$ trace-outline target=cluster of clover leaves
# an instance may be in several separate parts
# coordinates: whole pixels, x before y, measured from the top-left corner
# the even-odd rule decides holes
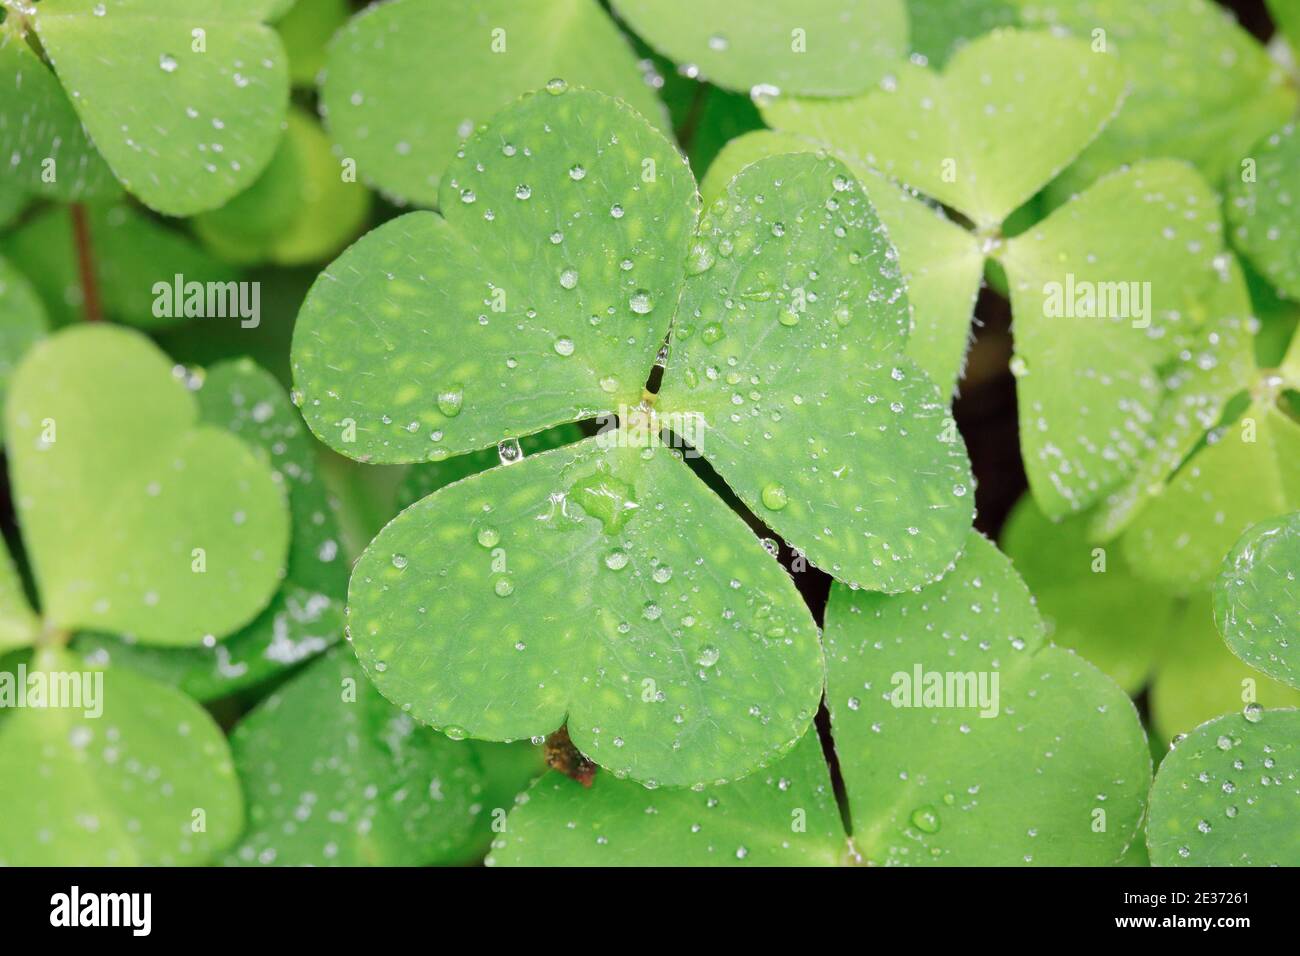
[[[346,3],[231,0],[217,18],[201,0],[4,0],[0,10],[0,222],[20,218],[0,240],[0,380],[6,453],[23,547],[0,555],[0,647],[36,675],[102,674],[104,715],[35,707],[0,716],[0,863],[425,863],[468,858],[531,770],[529,745],[560,729],[599,770],[587,789],[557,771],[541,777],[493,827],[492,863],[1115,863],[1293,863],[1297,751],[1295,596],[1300,470],[1300,346],[1286,346],[1297,288],[1294,195],[1300,166],[1294,81],[1207,1],[803,0],[737,17],[730,0],[612,0],[612,12],[657,53],[643,58],[595,1],[393,0],[349,17]],[[338,252],[369,216],[361,179],[395,201],[438,208],[398,216],[354,243],[317,278],[293,330],[293,397],[248,360],[184,374],[138,331],[70,324],[82,311],[156,330],[186,317],[153,310],[155,279],[231,280],[250,265],[315,263]],[[1011,299],[1022,449],[1032,491],[1006,529],[1008,559],[972,528],[974,481],[949,411],[982,279]],[[305,423],[324,444],[361,463],[412,465],[395,517],[356,561],[343,610],[348,558]],[[916,671],[998,674],[997,713],[893,706],[893,676]],[[721,481],[753,516],[835,578],[821,631],[788,576],[713,488]],[[1070,283],[1149,282],[1143,321],[1049,316],[1048,287]],[[1243,711],[1223,643],[1162,649],[1149,637],[1214,621],[1262,691]],[[200,703],[259,691],[312,657],[224,737]],[[1155,731],[1178,742],[1153,780],[1147,736],[1128,695],[1151,681]],[[685,123],[749,133],[692,152],[702,183],[665,134]],[[824,694],[849,806],[839,808],[813,720]],[[96,236],[99,302],[77,302],[85,234]],[[665,59],[714,84],[684,107]],[[324,130],[287,98],[318,79]],[[157,214],[190,217],[191,234],[139,210],[122,191]]]

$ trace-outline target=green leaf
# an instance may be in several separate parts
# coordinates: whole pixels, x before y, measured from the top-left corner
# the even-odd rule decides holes
[[[1300,831],[1294,824],[1300,812],[1297,784],[1300,768],[1300,710],[1274,710],[1262,712],[1254,722],[1240,715],[1223,716],[1202,725],[1181,741],[1162,762],[1151,793],[1151,818],[1146,839],[1155,866],[1300,866]]]
[[[32,706],[16,709],[0,723],[0,835],[0,866],[201,865],[237,838],[243,824],[242,799],[225,739],[206,711],[182,694],[125,670],[90,670],[68,651],[48,648],[38,651],[26,681],[29,695],[33,686],[65,686],[84,693],[77,706]],[[11,671],[0,680],[17,680],[20,672]]]
[[[106,316],[117,321],[151,330],[177,324],[184,316],[155,314],[157,282],[172,286],[178,274],[187,282],[224,283],[238,280],[240,273],[211,256],[187,235],[163,225],[126,204],[89,207],[87,217],[100,296]],[[30,279],[49,310],[53,325],[63,326],[82,320],[82,292],[71,214],[65,206],[42,211],[0,241],[0,248]],[[209,318],[202,321],[238,323],[239,318]]]
[[[966,230],[950,221],[942,212],[848,157],[841,156],[858,178],[898,254],[899,268],[906,282],[908,300],[912,310],[910,335],[905,350],[939,387],[942,394],[952,395],[963,367],[972,316],[984,265],[984,256],[978,241]],[[767,156],[818,150],[821,146],[800,136],[764,130],[742,136],[730,142],[710,167],[700,190],[706,204],[723,195],[730,179],[748,164]]]
[[[644,782],[672,785],[706,784],[736,778],[778,757],[807,731],[821,695],[822,667],[815,626],[788,576],[773,562],[744,524],[679,461],[680,454],[651,442],[653,428],[640,435],[625,429],[494,469],[442,489],[399,515],[378,536],[355,566],[349,597],[352,640],[367,674],[385,696],[449,735],[506,741],[548,734],[566,721],[574,745],[602,766]]]
[[[376,693],[347,648],[339,648],[317,661],[272,694],[235,727],[231,740],[234,759],[247,796],[249,827],[225,861],[230,864],[368,866],[415,866],[455,861],[473,834],[476,816],[481,812],[482,771],[469,744],[457,743],[419,725]]]
[[[14,563],[4,539],[0,536],[0,655],[14,648],[32,645],[40,630],[40,622],[33,612],[26,596],[22,579]]]
[[[816,730],[811,730],[782,761],[739,782],[697,791],[668,789],[649,790],[636,783],[598,772],[589,790],[554,770],[536,782],[511,812],[503,835],[495,842],[487,866],[834,866],[846,860],[845,836]]]
[[[907,54],[908,15],[903,0],[773,0],[747,8],[742,16],[730,0],[612,0],[614,11],[640,36],[691,75],[697,74],[724,88],[746,92],[756,87],[774,87],[783,92],[815,96],[841,96],[861,92]]]
[[[1210,593],[1199,593],[1185,603],[1164,645],[1164,651],[1149,693],[1153,729],[1167,741],[1190,732],[1203,722],[1227,713],[1242,713],[1252,703],[1268,708],[1300,706],[1300,691],[1266,677],[1231,654],[1215,626]]]
[[[1138,831],[1152,770],[1145,737],[1132,703],[1110,679],[1078,656],[1048,644],[1028,590],[992,544],[973,532],[964,555],[939,583],[914,593],[892,596],[853,592],[836,583],[832,589],[826,617],[827,693],[837,750],[852,813],[854,846],[870,862],[885,864],[1010,865],[1103,865],[1118,862]]]
[[[991,231],[1058,174],[1086,146],[1118,108],[1125,86],[1115,59],[1093,53],[1080,40],[1004,29],[974,41],[956,52],[941,75],[916,64],[905,64],[876,92],[852,99],[812,100],[778,97],[765,107],[764,116],[774,128],[801,133],[829,145],[965,213],[983,231]]]
[[[1296,646],[1300,631],[1300,591],[1295,578],[1300,564],[1300,511],[1255,525],[1245,533],[1226,558],[1214,592],[1214,610],[1216,622],[1229,648],[1237,657],[1274,678],[1300,690],[1300,647]]]
[[[81,122],[54,74],[23,39],[8,30],[0,32],[0,129],[0,155],[6,158],[0,165],[0,177],[6,192],[14,190],[60,201],[112,198],[121,192],[111,172],[88,139]]]
[[[315,85],[317,78],[326,65],[326,47],[333,35],[348,20],[351,10],[348,0],[306,0],[306,2],[296,3],[286,16],[275,24],[288,55],[290,81],[294,87],[310,87]]]
[[[458,145],[479,125],[527,91],[539,89],[556,77],[621,98],[655,125],[666,129],[666,113],[649,85],[643,79],[628,43],[594,0],[550,0],[546,3],[518,3],[513,0],[479,0],[469,9],[459,0],[397,0],[372,5],[352,18],[330,45],[321,102],[331,136],[365,181],[397,199],[447,208],[457,198],[439,185]]]
[[[1009,277],[1014,322],[1022,452],[1034,497],[1047,514],[1055,516],[1086,509],[1133,472],[1164,394],[1157,366],[1173,355],[1193,304],[1210,293],[1222,242],[1216,197],[1192,167],[1177,161],[1152,161],[1112,174],[1029,230],[1008,242],[1001,259]]]
[[[1288,87],[1284,71],[1221,5],[1207,0],[1071,0],[1019,0],[1026,25],[1068,30],[1095,45],[1102,42],[1119,63],[1129,94],[1122,111],[1072,167],[1050,188],[1053,206],[1120,166],[1159,156],[1190,160],[1215,185],[1234,171],[1253,143],[1283,123],[1297,108],[1296,92]]]
[[[1266,4],[1273,19],[1278,28],[1285,36],[1293,51],[1300,51],[1300,7],[1296,6],[1292,0],[1266,0]]]
[[[801,155],[772,156],[744,168],[702,219],[673,331],[673,352],[659,401],[664,415],[711,464],[759,519],[802,549],[810,561],[849,583],[878,590],[899,591],[937,579],[960,548],[973,515],[972,481],[964,446],[951,423],[944,397],[903,351],[911,315],[893,248],[861,186],[838,160]]]
[[[13,189],[0,190],[0,229],[8,228],[27,207],[30,198],[25,194]]]
[[[43,0],[33,14],[36,31],[86,129],[120,182],[150,207],[167,215],[184,216],[219,206],[253,182],[275,150],[288,96],[288,74],[283,47],[275,32],[261,23],[270,10],[272,0],[232,0],[215,13],[209,0]]]
[[[1017,0],[906,0],[911,23],[912,49],[926,58],[931,65],[939,69],[962,47],[973,40],[998,28],[1016,26],[1019,21]]]
[[[1208,317],[1193,335],[1179,335],[1180,350],[1174,361],[1162,368],[1165,395],[1148,432],[1149,441],[1130,478],[1112,491],[1093,515],[1091,537],[1108,541],[1127,527],[1153,495],[1158,494],[1178,467],[1222,418],[1231,400],[1258,376],[1251,333],[1255,313],[1242,271],[1235,257],[1227,256],[1228,268],[1220,274],[1202,303],[1194,304],[1190,313],[1194,320],[1202,312]]]
[[[279,586],[289,534],[284,492],[244,443],[218,428],[199,425],[197,402],[173,372],[167,358],[139,334],[107,326],[82,326],[62,332],[34,346],[10,382],[5,430],[16,506],[47,621],[58,628],[107,630],[131,634],[147,644],[187,645],[232,632],[254,618]]]
[[[6,260],[0,256],[0,409],[3,408],[9,382],[18,363],[35,342],[44,337],[48,330],[48,320],[45,309],[32,286],[23,274]],[[0,423],[0,439],[4,438],[3,425]]]
[[[1249,527],[1266,518],[1300,508],[1300,426],[1270,402],[1256,400],[1238,420],[1211,434],[1209,442],[1191,457],[1137,517],[1121,540],[1128,561],[1140,575],[1180,594],[1202,589],[1219,573],[1223,556]]]
[[[1088,536],[1089,516],[1072,516],[1055,523],[1045,516],[1027,494],[1016,506],[1003,529],[1002,546],[1033,593],[1053,643],[1076,652],[1094,664],[1131,695],[1141,691],[1155,667],[1163,641],[1169,636],[1176,613],[1175,602],[1133,575],[1118,547],[1097,547]]]
[[[1295,246],[1295,237],[1300,231],[1300,136],[1294,121],[1254,145],[1243,164],[1250,161],[1252,175],[1248,180],[1244,168],[1241,175],[1227,178],[1228,202],[1225,208],[1237,244],[1257,269],[1285,295],[1293,299],[1300,299],[1300,259]]]
[[[296,265],[324,260],[340,251],[360,230],[371,208],[370,194],[361,184],[345,182],[340,176],[330,143],[313,118],[296,107],[289,112],[287,131],[273,160],[255,184],[221,208],[195,217],[195,231],[209,247],[230,262],[247,263],[268,261],[281,265]]]
[[[361,239],[326,270],[309,295],[294,331],[293,365],[305,419],[319,438],[350,457],[384,464],[435,460],[637,402],[675,307],[695,212],[694,182],[682,158],[639,115],[601,94],[574,90],[563,95],[535,94],[497,115],[492,126],[473,136],[442,182],[444,216],[420,211],[392,220]],[[398,2],[376,10],[402,10]]]

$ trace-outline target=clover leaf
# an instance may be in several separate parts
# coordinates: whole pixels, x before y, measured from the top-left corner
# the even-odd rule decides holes
[[[284,493],[267,470],[239,440],[220,429],[199,425],[197,404],[158,350],[138,335],[113,327],[79,326],[35,344],[13,376],[8,391],[5,432],[16,507],[48,626],[60,629],[97,629],[132,634],[142,642],[170,646],[195,644],[240,628],[262,609],[280,583],[288,535]]]
[[[1007,240],[1001,234],[1005,221],[1077,156],[1121,104],[1124,83],[1116,62],[1074,39],[1003,29],[960,48],[941,75],[911,63],[874,93],[838,101],[778,97],[764,107],[764,116],[781,130],[794,132],[893,177],[956,209],[974,222],[985,253],[1006,270],[1014,312],[1023,455],[1035,499],[1050,517],[1086,509],[1132,472],[1148,438],[1142,428],[1163,396],[1156,366],[1172,357],[1179,320],[1211,282],[1221,242],[1215,197],[1189,166],[1159,160],[1115,173],[1037,225]],[[1075,317],[1076,290],[1109,287],[1151,291],[1140,311],[1135,300],[1106,318]],[[968,255],[955,243],[955,256]]]
[[[40,629],[40,622],[28,603],[22,579],[4,542],[0,538],[0,655],[14,648],[26,647],[34,643]]]
[[[294,87],[312,87],[326,65],[326,47],[335,33],[349,18],[351,10],[348,0],[310,0],[310,2],[295,3],[285,16],[275,22],[275,27],[281,38],[288,55],[290,81]]]
[[[598,773],[589,789],[553,770],[520,796],[486,862],[490,866],[645,866],[668,865],[717,866],[831,866],[846,861],[845,835],[816,730],[808,733],[780,762],[737,783],[695,791],[676,789],[649,790],[633,782]]]
[[[457,147],[480,124],[528,90],[539,89],[554,77],[620,97],[653,123],[666,128],[666,113],[650,85],[644,81],[631,46],[594,0],[549,0],[545,3],[518,3],[513,0],[480,0],[469,8],[458,0],[395,0],[370,6],[353,17],[331,43],[321,89],[322,112],[330,134],[364,181],[397,199],[446,209],[449,196],[439,185]]]
[[[1300,773],[1300,711],[1292,709],[1259,711],[1250,716],[1231,714],[1204,723],[1179,742],[1161,763],[1152,791],[1147,841],[1153,866],[1294,866],[1300,864],[1300,832],[1294,824],[1300,812],[1297,784]]]
[[[875,863],[1024,865],[1107,864],[1118,861],[1138,832],[1152,769],[1145,736],[1131,702],[1120,688],[1087,661],[1048,643],[1033,601],[1008,560],[974,531],[963,555],[941,582],[914,593],[881,596],[833,586],[826,619],[827,700],[853,821],[856,851]]]
[[[1019,22],[1018,0],[906,0],[911,23],[912,48],[934,67],[942,67],[954,53],[971,40],[999,28],[1016,26]]]
[[[695,231],[695,194],[686,165],[640,117],[604,96],[553,87],[502,113],[470,141],[443,181],[445,216],[411,213],[366,236],[326,271],[301,311],[294,344],[295,381],[307,422],[321,439],[354,458],[393,462],[440,458],[616,408],[620,426],[574,446],[534,456],[443,489],[403,513],[376,538],[354,571],[349,600],[353,646],[381,693],[448,733],[502,740],[543,735],[566,721],[575,745],[605,767],[663,785],[707,783],[737,777],[781,754],[806,731],[820,694],[821,666],[814,625],[790,582],[733,514],[655,436],[667,426],[696,441],[741,498],[837,574],[866,586],[905,589],[943,573],[971,516],[970,476],[960,441],[943,441],[943,398],[900,353],[907,337],[907,299],[888,244],[855,179],[835,160],[805,155],[778,157],[748,167]],[[679,297],[680,355],[668,361],[663,414],[636,404]],[[738,450],[783,434],[785,450],[808,441],[802,427],[822,433],[793,463],[779,448],[754,447],[748,470]],[[829,423],[830,389],[854,411],[852,422]],[[875,479],[873,469],[899,456],[908,463],[903,475]],[[421,341],[418,363],[395,346]],[[499,289],[506,312],[490,307]]]
[[[1300,229],[1300,136],[1292,121],[1256,144],[1249,154],[1255,165],[1251,173],[1229,178],[1226,212],[1238,245],[1251,262],[1283,295],[1300,300],[1300,266],[1294,249],[1284,248],[1282,235],[1294,236]]]
[[[888,67],[906,56],[908,21],[904,0],[770,0],[739,17],[729,0],[613,0],[613,9],[637,34],[692,76],[699,75],[724,88],[742,91],[767,87],[802,95],[835,96],[858,93],[877,80]]]
[[[48,318],[44,306],[25,276],[5,259],[0,256],[0,409],[3,408],[6,392],[15,367],[30,347],[48,332]],[[3,425],[0,423],[0,438],[3,438]]]
[[[205,863],[237,837],[243,825],[243,802],[225,738],[211,717],[188,697],[125,669],[89,670],[74,654],[61,648],[43,647],[35,653],[21,693],[36,682],[45,687],[58,680],[84,686],[97,678],[101,683],[96,698],[98,708],[43,705],[17,709],[0,722],[0,798],[7,810],[0,820],[0,865],[176,865]],[[15,670],[2,675],[16,682],[24,672]]]
[[[1225,559],[1222,572],[1215,586],[1214,597],[1215,620],[1230,650],[1241,659],[1272,677],[1300,690],[1300,594],[1295,577],[1300,564],[1300,511],[1255,525],[1245,533]]]
[[[248,828],[226,858],[226,863],[276,865],[426,865],[460,860],[482,805],[483,773],[471,748],[420,726],[385,700],[370,686],[349,650],[336,648],[305,668],[259,704],[233,731],[231,745],[248,804]]]
[[[188,215],[219,206],[250,184],[273,155],[287,100],[288,81],[283,48],[278,36],[262,22],[286,7],[277,0],[229,0],[217,14],[208,0],[45,0],[36,6],[5,0],[6,53],[0,61],[0,77],[22,74],[39,99],[8,106],[0,130],[0,153],[18,147],[20,174],[30,184],[40,168],[33,165],[66,147],[76,175],[61,199],[96,191],[105,177],[89,156],[86,137],[71,120],[69,103],[118,182],[152,208],[167,215]],[[37,40],[67,98],[60,104],[47,66],[33,56],[12,48]],[[27,140],[32,110],[47,105],[52,124]]]

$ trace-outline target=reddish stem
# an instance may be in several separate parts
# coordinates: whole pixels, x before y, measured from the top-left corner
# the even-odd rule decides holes
[[[94,322],[102,321],[103,316],[99,290],[95,269],[92,239],[87,213],[84,204],[79,203],[71,205],[71,211],[85,317],[87,321]]]

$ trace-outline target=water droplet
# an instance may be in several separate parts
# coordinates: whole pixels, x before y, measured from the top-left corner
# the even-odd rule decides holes
[[[653,309],[653,302],[648,291],[643,289],[638,289],[631,296],[629,300],[629,306],[634,313],[642,315],[647,314]]]
[[[569,497],[578,503],[586,513],[600,521],[605,532],[611,534],[617,533],[634,514],[639,507],[633,488],[629,483],[615,476],[602,464],[595,473],[578,480],[569,490]]]
[[[788,504],[788,496],[785,487],[778,483],[769,483],[761,490],[761,499],[764,506],[771,510],[778,511],[784,509]]]
[[[520,200],[526,200],[530,198],[532,194],[532,191],[530,186],[526,184],[521,184],[516,187],[515,192],[516,198]]]
[[[406,568],[409,562],[407,557],[405,555],[398,553],[394,553],[391,560],[394,567],[400,570]]]
[[[687,274],[692,275],[697,275],[705,272],[713,266],[715,261],[715,255],[711,246],[703,242],[696,242],[691,248],[687,262]]]
[[[621,570],[629,563],[629,557],[627,553],[620,549],[616,549],[609,552],[605,558],[605,563],[608,568],[612,570]]]
[[[546,85],[546,91],[552,95],[560,95],[566,92],[568,87],[567,83],[564,79],[556,77],[548,81]]]
[[[168,54],[163,54],[160,58],[160,68],[167,73],[172,73],[176,71],[178,67],[178,63],[174,57]]]
[[[563,270],[560,276],[560,283],[562,287],[568,290],[574,289],[578,283],[578,274],[576,269],[570,268]]]
[[[580,164],[575,164],[569,168],[569,176],[574,181],[580,181],[584,179],[586,175],[585,167]]]
[[[496,546],[500,540],[499,532],[490,526],[486,526],[479,529],[476,535],[476,540],[482,547],[490,549]]]
[[[439,392],[437,399],[437,405],[440,412],[447,417],[454,417],[459,414],[463,406],[463,387],[456,383]]]
[[[507,577],[498,577],[494,584],[493,590],[498,597],[507,597],[513,593],[514,589],[513,583]]]
[[[560,355],[565,357],[570,356],[574,353],[575,347],[573,340],[566,337],[561,337],[554,342],[554,350]]]
[[[940,819],[937,811],[933,806],[924,805],[914,810],[910,818],[912,825],[923,833],[932,834],[939,832],[940,828]]]

